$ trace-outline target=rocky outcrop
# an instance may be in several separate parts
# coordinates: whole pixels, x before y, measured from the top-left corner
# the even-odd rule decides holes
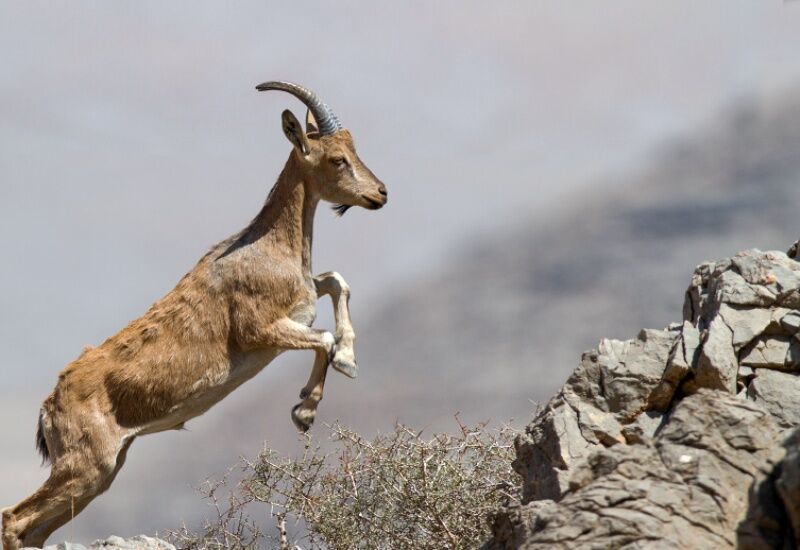
[[[547,403],[516,442],[517,457],[514,466],[523,479],[523,504],[497,512],[493,525],[493,538],[485,548],[793,548],[800,540],[800,433],[794,429],[800,426],[800,264],[795,259],[799,246],[797,242],[788,253],[748,250],[726,260],[701,264],[695,271],[686,294],[683,322],[661,330],[644,330],[632,341],[602,340],[597,349],[584,354],[580,364],[556,396]]]
[[[109,537],[108,539],[94,541],[88,548],[84,545],[66,542],[55,545],[45,546],[43,550],[150,550],[176,550],[173,545],[160,539],[141,535],[126,539],[116,536]]]

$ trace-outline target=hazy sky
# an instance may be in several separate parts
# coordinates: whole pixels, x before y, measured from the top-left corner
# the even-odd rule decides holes
[[[362,158],[388,186],[390,203],[382,212],[352,211],[338,221],[326,209],[319,211],[315,236],[315,271],[338,270],[351,282],[354,317],[362,320],[382,297],[445,262],[455,250],[489,230],[532,216],[554,215],[604,192],[597,185],[640,164],[657,144],[707,121],[740,97],[780,95],[800,83],[800,2],[740,1],[646,3],[634,0],[596,3],[395,2],[308,2],[274,5],[263,2],[2,2],[0,14],[0,225],[6,253],[0,263],[0,343],[3,353],[0,413],[19,422],[0,433],[0,472],[18,471],[13,482],[0,481],[0,506],[20,497],[38,472],[31,444],[39,403],[52,388],[57,372],[87,344],[98,344],[168,291],[210,245],[243,227],[259,208],[291,149],[279,129],[280,112],[287,107],[302,116],[301,104],[286,94],[254,92],[254,85],[268,79],[291,79],[317,90],[354,135]]]
[[[486,3],[406,2],[379,9],[375,3],[293,4],[270,9],[264,2],[221,5],[208,2],[4,2],[0,8],[0,182],[0,229],[6,237],[6,260],[0,276],[3,315],[0,337],[10,360],[10,380],[16,386],[21,370],[48,378],[85,343],[96,343],[167,291],[210,244],[239,229],[255,214],[290,150],[277,125],[281,110],[288,106],[302,114],[299,102],[282,93],[256,93],[252,86],[266,79],[293,79],[316,89],[354,133],[362,158],[388,185],[391,201],[381,213],[353,211],[340,221],[321,211],[316,229],[315,268],[340,270],[355,287],[355,308],[365,308],[393,286],[443,261],[458,243],[494,226],[572,205],[564,197],[601,176],[627,169],[666,137],[695,126],[739,96],[777,93],[800,80],[799,3],[703,2],[570,4],[529,2],[487,7]],[[591,186],[582,197],[603,191]]]

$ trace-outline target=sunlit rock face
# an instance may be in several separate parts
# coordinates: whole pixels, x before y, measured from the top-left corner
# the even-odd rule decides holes
[[[494,537],[485,548],[657,547],[662,548],[793,548],[800,533],[800,313],[800,271],[796,244],[788,253],[751,249],[724,260],[703,263],[696,268],[685,296],[682,321],[662,330],[643,330],[635,339],[624,341],[603,339],[597,349],[584,354],[580,364],[559,392],[539,412],[518,440],[515,468],[523,477],[523,504],[499,511],[493,520]]]

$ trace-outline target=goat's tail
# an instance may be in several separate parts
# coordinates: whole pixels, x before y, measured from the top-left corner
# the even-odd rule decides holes
[[[44,430],[43,419],[44,411],[40,409],[40,413],[38,419],[38,424],[36,436],[36,446],[42,457],[42,463],[43,465],[50,461],[50,454],[44,434]]]

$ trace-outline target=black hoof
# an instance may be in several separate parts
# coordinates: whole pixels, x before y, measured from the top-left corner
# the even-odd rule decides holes
[[[302,404],[297,404],[292,410],[291,414],[291,418],[294,424],[298,430],[302,433],[306,433],[311,426],[313,421],[313,417],[309,420],[304,419],[300,418],[297,412]]]

